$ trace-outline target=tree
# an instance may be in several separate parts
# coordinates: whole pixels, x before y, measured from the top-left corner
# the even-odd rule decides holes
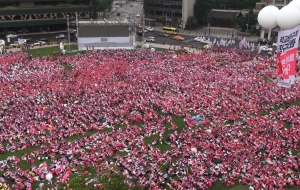
[[[189,16],[187,20],[186,27],[185,25],[186,29],[188,29],[190,30],[196,28],[198,26],[197,21],[195,17]]]
[[[214,6],[213,5],[213,1],[211,0],[196,0],[194,7],[194,15],[199,24],[203,24],[207,23],[207,17],[211,10]]]
[[[199,24],[204,24],[208,23],[209,15],[212,9],[231,9],[235,10],[252,9],[255,7],[256,2],[259,2],[259,0],[242,0],[244,1],[238,0],[196,0],[195,4],[194,5],[194,15]]]
[[[256,25],[257,21],[257,14],[254,14],[252,10],[251,11],[243,16],[232,19],[232,22],[239,28],[243,31],[245,31],[247,29],[247,25],[248,25],[248,29],[251,30],[252,30],[252,26]]]
[[[111,9],[111,6],[113,2],[113,0],[95,0],[95,7],[97,12],[101,12]]]

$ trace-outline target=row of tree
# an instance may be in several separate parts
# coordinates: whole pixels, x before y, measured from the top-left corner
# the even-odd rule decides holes
[[[93,12],[92,18],[96,19],[97,17],[97,12],[99,12],[110,11],[112,7],[112,4],[114,0],[91,0],[92,8],[92,14]]]
[[[209,16],[211,9],[231,9],[233,10],[254,9],[255,7],[256,2],[259,2],[259,0],[242,0],[244,1],[238,0],[196,0],[194,7],[194,15],[199,24],[204,24],[208,22]]]
[[[189,17],[186,25],[187,29],[191,29],[195,28],[200,25],[205,25],[208,23],[212,23],[213,21],[210,13],[212,9],[217,9],[238,10],[250,10],[249,13],[241,17],[238,17],[231,20],[231,24],[243,30],[247,29],[247,23],[250,30],[251,28],[252,30],[251,26],[256,25],[257,21],[257,14],[254,14],[252,10],[256,7],[255,6],[256,2],[259,2],[259,0],[242,0],[244,1],[236,0],[196,0],[194,7],[194,17]]]

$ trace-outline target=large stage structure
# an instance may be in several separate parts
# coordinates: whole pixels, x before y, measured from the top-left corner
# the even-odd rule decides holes
[[[86,20],[84,21],[77,21],[77,43],[79,51],[85,50],[108,49],[135,49],[135,37],[130,30],[132,23],[116,21],[98,20]]]

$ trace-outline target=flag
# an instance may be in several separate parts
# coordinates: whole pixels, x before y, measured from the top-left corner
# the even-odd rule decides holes
[[[230,40],[232,39],[228,40],[227,45],[228,46],[232,44],[232,40]]]
[[[241,50],[243,46],[244,48],[247,44],[247,42],[245,38],[245,37],[240,41],[239,46]]]
[[[216,37],[213,42],[214,45],[216,42]]]

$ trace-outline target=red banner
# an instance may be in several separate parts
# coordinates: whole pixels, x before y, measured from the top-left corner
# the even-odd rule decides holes
[[[280,62],[279,65],[278,70],[281,70],[282,78],[285,79],[290,79],[288,78],[292,75],[295,75],[296,63],[297,50],[298,49],[294,48],[287,51],[283,54],[280,55],[279,62]],[[279,73],[278,73],[279,75],[281,74]]]

